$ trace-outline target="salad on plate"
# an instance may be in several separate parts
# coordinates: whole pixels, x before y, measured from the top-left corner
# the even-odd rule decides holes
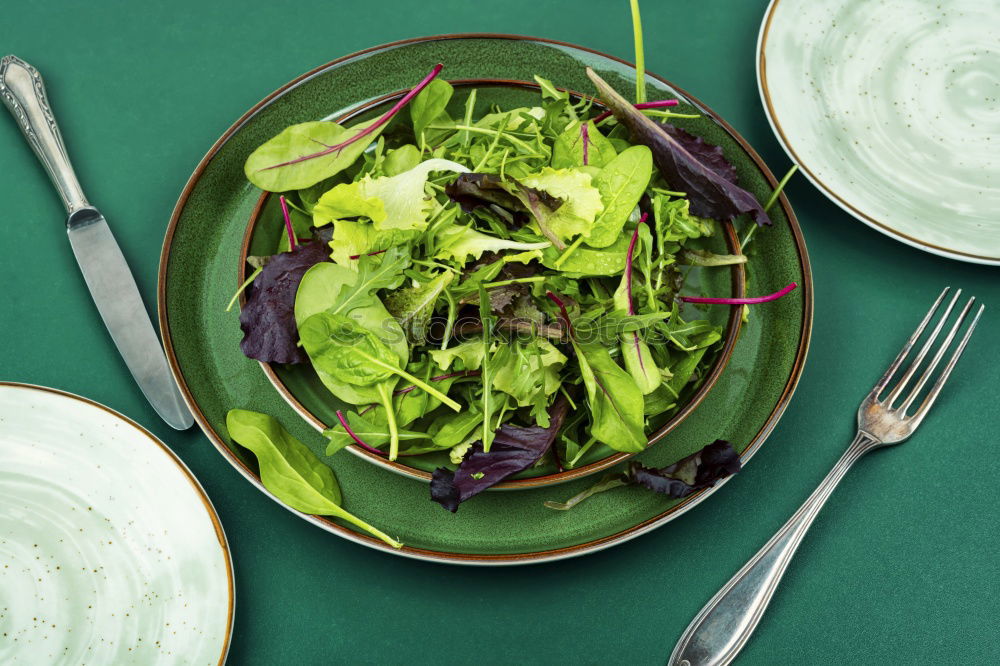
[[[560,470],[574,468],[594,447],[631,454],[645,450],[655,420],[681,407],[713,361],[724,331],[687,303],[747,304],[776,298],[791,289],[757,299],[681,295],[689,271],[746,262],[738,246],[732,254],[713,252],[705,241],[741,215],[748,230],[770,224],[765,205],[737,184],[734,170],[718,148],[670,123],[677,100],[645,101],[640,84],[631,103],[590,69],[597,98],[572,94],[537,76],[538,104],[517,108],[480,108],[474,89],[456,111],[453,86],[442,78],[440,64],[381,116],[346,127],[327,120],[292,125],[249,154],[244,170],[249,182],[280,197],[284,232],[272,255],[246,258],[253,271],[242,287],[241,348],[247,357],[269,364],[310,364],[337,405],[337,424],[325,431],[329,456],[352,443],[389,460],[445,452],[451,462],[432,473],[430,497],[450,511],[480,492],[547,459]],[[341,509],[339,491],[328,467],[269,416],[234,409],[227,420],[232,438],[256,453],[265,485],[295,509],[342,517],[397,546],[395,541]],[[567,502],[546,505],[564,511],[593,492],[632,483],[679,498],[739,470],[739,457],[731,445],[722,441],[659,471],[635,463]]]

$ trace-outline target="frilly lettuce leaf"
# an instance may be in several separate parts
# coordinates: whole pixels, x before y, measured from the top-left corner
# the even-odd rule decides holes
[[[550,242],[521,242],[499,238],[477,231],[473,228],[457,225],[453,225],[438,232],[438,249],[434,256],[438,259],[451,259],[463,264],[468,262],[470,256],[476,259],[480,259],[485,252],[499,252],[505,250],[518,250],[525,251],[545,249],[550,246]]]
[[[590,175],[576,169],[553,169],[547,166],[540,173],[521,178],[520,183],[525,186],[542,191],[563,201],[562,205],[538,222],[544,225],[559,238],[565,241],[581,233],[585,238],[590,235],[596,218],[604,209],[600,191],[594,186]]]
[[[429,159],[396,176],[372,178],[367,176],[356,182],[339,184],[321,196],[313,210],[314,225],[319,226],[344,218],[361,217],[369,218],[377,231],[399,230],[404,231],[426,229],[428,222],[428,216],[434,203],[425,196],[424,186],[431,171],[468,172],[467,168],[458,163],[443,159]]]

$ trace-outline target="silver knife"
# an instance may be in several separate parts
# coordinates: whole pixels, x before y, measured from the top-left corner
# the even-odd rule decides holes
[[[41,76],[35,68],[12,54],[0,59],[0,95],[58,191],[68,212],[67,227],[70,243],[87,285],[112,338],[129,369],[148,401],[167,424],[179,430],[190,428],[194,420],[183,400],[172,376],[158,338],[143,303],[135,281],[103,215],[87,201],[70,163],[61,135],[49,105]]]

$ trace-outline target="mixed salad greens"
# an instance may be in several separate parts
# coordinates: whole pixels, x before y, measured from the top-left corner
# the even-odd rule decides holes
[[[271,257],[253,257],[240,318],[245,356],[267,363],[310,364],[333,397],[354,409],[337,412],[339,423],[326,431],[329,455],[352,443],[390,460],[446,450],[454,467],[441,467],[432,474],[431,498],[453,512],[469,498],[551,455],[560,470],[575,467],[594,446],[634,454],[646,448],[652,419],[676,408],[703,374],[722,338],[721,328],[702,318],[683,318],[681,302],[702,300],[679,296],[688,266],[723,266],[746,261],[742,254],[713,254],[703,242],[724,222],[745,214],[758,225],[771,224],[763,205],[736,183],[735,170],[718,148],[669,123],[676,100],[645,101],[641,82],[633,105],[588,68],[599,99],[576,98],[537,75],[540,97],[534,107],[481,109],[474,89],[456,111],[453,86],[439,77],[440,64],[380,117],[347,127],[326,120],[292,125],[254,151],[244,165],[248,181],[266,191],[279,193],[285,234]],[[396,542],[344,511],[331,470],[270,417],[235,409],[228,418],[231,437],[257,455],[264,484],[294,509],[344,518],[396,546]],[[739,459],[730,444],[718,441],[692,457],[659,471],[633,464],[627,472],[600,481],[598,491],[634,482],[678,498],[739,469]],[[738,304],[762,299],[707,299],[711,302]],[[566,509],[584,498],[578,497],[552,508]]]

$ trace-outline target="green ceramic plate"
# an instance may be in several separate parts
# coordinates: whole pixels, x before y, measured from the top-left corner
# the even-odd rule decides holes
[[[159,274],[159,323],[170,363],[200,426],[225,458],[264,493],[252,456],[233,444],[223,427],[227,410],[238,407],[270,413],[323,458],[326,441],[281,398],[257,363],[240,354],[238,313],[223,311],[238,283],[233,257],[238,256],[259,194],[243,177],[243,161],[254,148],[291,123],[340,115],[380,97],[409,87],[437,62],[444,63],[446,78],[530,81],[536,73],[572,90],[591,90],[583,68],[590,66],[625,94],[631,94],[635,73],[629,63],[579,47],[533,38],[498,35],[461,35],[407,40],[350,55],[308,73],[274,92],[235,123],[204,157],[180,197],[167,230]],[[586,488],[594,479],[581,479],[557,487],[480,495],[453,515],[430,501],[427,484],[387,472],[361,459],[341,454],[330,460],[343,487],[346,507],[407,543],[400,554],[429,560],[476,564],[519,563],[561,558],[609,547],[665,523],[715,493],[723,484],[675,502],[635,488],[599,494],[568,513],[543,508],[543,500],[564,498]],[[701,405],[675,430],[639,458],[647,465],[664,466],[721,437],[736,443],[746,462],[768,435],[785,408],[800,375],[808,344],[812,315],[812,282],[802,236],[785,197],[771,212],[774,226],[757,235],[756,250],[748,265],[751,291],[766,294],[796,280],[801,287],[781,300],[756,307],[741,332],[728,367]],[[719,146],[736,168],[742,185],[764,200],[777,182],[751,148],[723,121],[693,97],[657,76],[646,74],[648,98],[678,97],[699,108],[706,115],[687,128]],[[301,515],[324,529],[370,547],[391,550],[380,542],[324,518]]]

